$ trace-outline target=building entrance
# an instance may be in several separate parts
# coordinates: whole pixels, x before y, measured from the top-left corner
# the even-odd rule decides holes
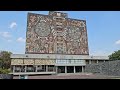
[[[82,66],[75,66],[75,69],[76,73],[82,72]]]
[[[65,73],[65,66],[58,66],[58,71],[57,69],[58,73]]]
[[[74,73],[74,66],[67,66],[67,73]]]

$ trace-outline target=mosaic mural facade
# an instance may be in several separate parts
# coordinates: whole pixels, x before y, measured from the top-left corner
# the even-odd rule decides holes
[[[68,18],[68,15],[65,13],[51,11],[50,10],[49,15],[45,15],[30,13],[28,13],[27,25],[26,42],[26,53],[41,53],[50,54],[54,53],[61,54],[89,54],[88,45],[87,34],[86,25],[86,21],[84,20],[80,20]]]
[[[50,60],[46,59],[12,59],[11,61],[11,65],[55,65],[55,60],[54,59]]]

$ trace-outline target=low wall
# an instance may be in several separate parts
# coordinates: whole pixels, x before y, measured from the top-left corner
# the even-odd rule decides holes
[[[109,61],[101,63],[95,64],[89,64],[85,66],[85,72],[90,73],[98,73],[96,74],[100,73],[98,74],[109,75],[116,76],[120,76],[120,60],[117,60],[113,61]]]
[[[0,79],[13,79],[13,75],[11,74],[0,74]]]

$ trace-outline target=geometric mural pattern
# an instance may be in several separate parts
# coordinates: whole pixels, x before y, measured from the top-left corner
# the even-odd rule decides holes
[[[50,11],[49,14],[49,15],[36,14],[32,13],[28,13],[27,25],[26,42],[26,52],[24,53],[30,54],[28,53],[33,53],[33,54],[37,53],[52,54],[75,54],[73,55],[80,54],[89,54],[88,46],[88,42],[86,26],[86,22],[85,20],[81,20],[68,18],[68,16],[66,13]]]
[[[23,59],[12,59],[11,61],[11,65],[23,65]]]
[[[35,60],[31,59],[12,59],[11,61],[11,65],[55,65],[55,60],[52,60],[46,59],[47,60],[43,59],[33,59]]]
[[[55,65],[55,60],[35,60],[35,65]]]
[[[34,65],[34,60],[30,59],[24,59],[24,63],[22,64],[27,65]]]

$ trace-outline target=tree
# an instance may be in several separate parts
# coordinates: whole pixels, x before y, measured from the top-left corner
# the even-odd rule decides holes
[[[0,74],[6,74],[10,73],[10,69],[4,69],[0,68]]]
[[[0,67],[3,69],[9,69],[10,67],[10,65],[11,61],[10,56],[12,53],[7,51],[1,51],[0,54]]]
[[[109,54],[109,59],[112,60],[120,60],[120,50],[116,51],[110,55]]]

